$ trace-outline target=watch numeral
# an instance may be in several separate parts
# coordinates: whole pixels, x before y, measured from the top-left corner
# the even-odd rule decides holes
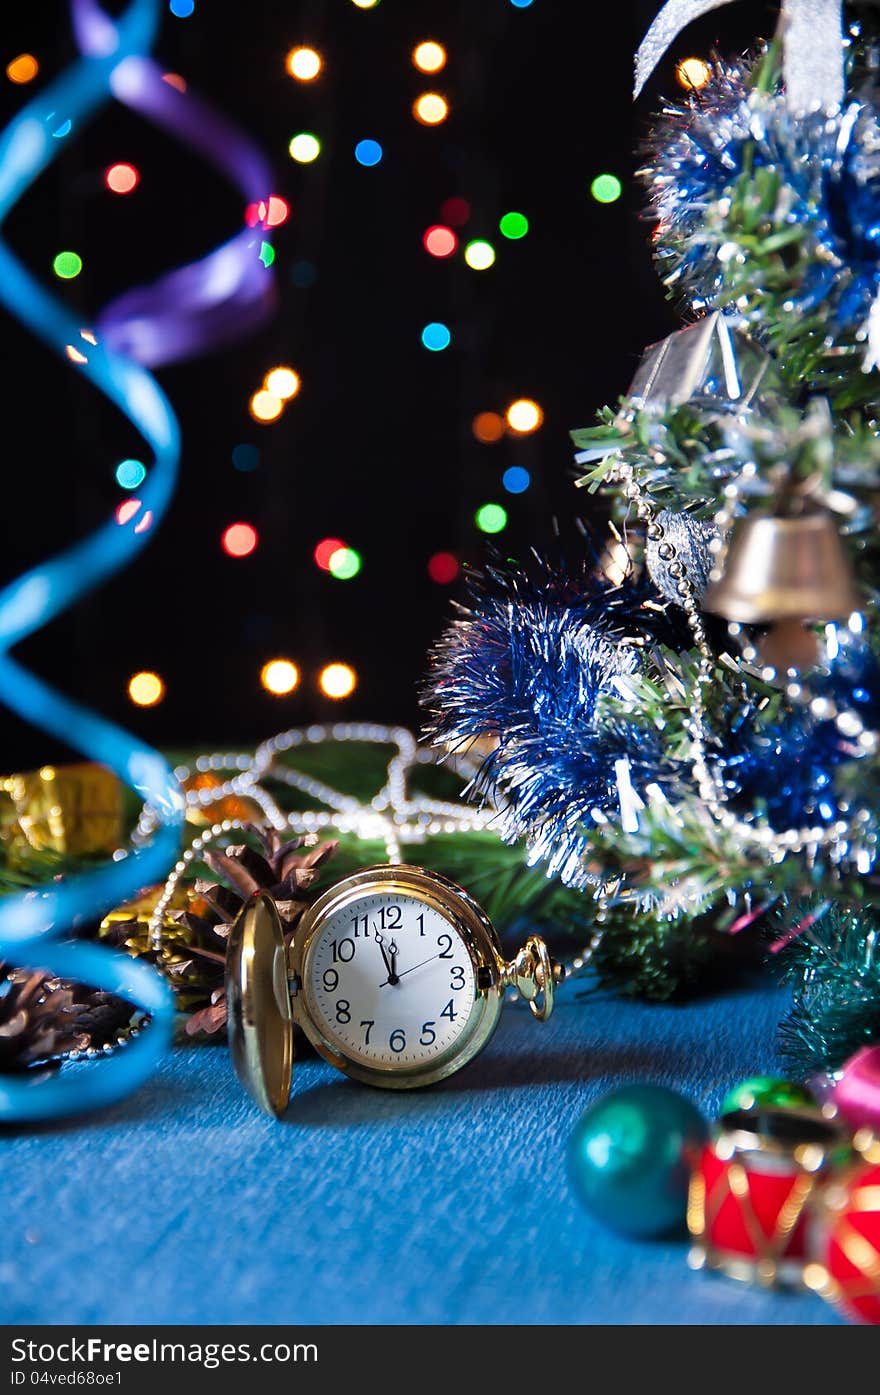
[[[359,1023],[361,1027],[366,1029],[364,1040],[364,1046],[369,1045],[371,1031],[375,1024],[375,1020],[363,1020]]]
[[[388,907],[381,907],[378,911],[381,930],[394,930],[402,928],[402,913],[400,905],[393,905]]]
[[[406,1047],[406,1041],[405,1032],[401,1029],[396,1029],[391,1034],[389,1040],[389,1046],[396,1054],[400,1054]]]
[[[464,967],[455,964],[451,969],[451,989],[456,991],[465,988],[465,976]]]
[[[351,1020],[349,1000],[341,999],[336,1002],[336,1022],[342,1024],[348,1024]]]
[[[441,1016],[448,1018],[450,1022],[454,1021],[458,1015],[454,1007],[452,998],[450,1000],[441,1012]]]
[[[419,933],[422,938],[425,934],[424,921],[424,913],[420,913],[416,918],[417,923],[419,927]]]
[[[441,952],[438,957],[442,959],[449,959],[453,957],[452,952],[452,936],[448,934],[441,934],[438,938],[437,944],[441,947]]]
[[[339,962],[350,962],[354,957],[356,948],[354,940],[347,937],[340,940],[335,940],[331,941],[332,958],[334,963]]]
[[[323,974],[323,986],[325,991],[329,993],[333,991],[338,987],[339,979],[339,973],[334,969],[326,969]]]
[[[356,915],[352,918],[353,933],[355,938],[359,938],[362,933],[367,938],[369,935],[368,914],[360,916]]]
[[[434,1021],[432,1020],[423,1024],[422,1033],[419,1040],[421,1045],[428,1046],[432,1044],[436,1039],[436,1033],[434,1029]]]

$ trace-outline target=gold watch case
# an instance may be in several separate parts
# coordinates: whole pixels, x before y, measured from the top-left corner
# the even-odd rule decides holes
[[[340,880],[310,907],[296,928],[291,945],[286,947],[279,914],[269,894],[259,892],[248,902],[233,925],[228,941],[226,981],[230,1051],[237,1077],[258,1105],[269,1114],[281,1115],[289,1104],[294,1056],[294,1022],[298,1025],[321,1056],[338,1070],[363,1083],[387,1089],[413,1089],[437,1083],[470,1062],[488,1042],[498,1023],[506,987],[514,988],[528,1001],[535,1017],[543,1022],[552,1012],[556,985],[562,978],[562,968],[553,964],[543,940],[533,935],[510,963],[505,962],[498,934],[485,913],[466,891],[438,873],[402,864],[369,867]],[[472,961],[475,986],[474,1001],[463,1029],[448,1049],[428,1063],[374,1068],[348,1058],[324,1035],[310,1009],[309,955],[325,920],[377,891],[410,896],[434,908],[458,934]]]
[[[409,1089],[433,1084],[462,1067],[480,1051],[496,1029],[503,1001],[505,967],[498,935],[485,913],[463,889],[436,873],[403,865],[383,865],[364,869],[341,880],[320,897],[303,916],[287,951],[277,910],[267,893],[258,893],[241,912],[230,933],[227,954],[228,1033],[233,1064],[239,1080],[258,1105],[269,1114],[281,1115],[289,1104],[294,1054],[293,1023],[299,1025],[319,1054],[335,1068],[361,1082],[382,1088]],[[308,975],[310,947],[327,918],[376,891],[395,892],[425,901],[441,914],[463,941],[474,967],[475,999],[464,1028],[446,1052],[425,1065],[375,1069],[349,1059],[326,1038],[309,1011]]]
[[[226,970],[227,1026],[231,1058],[239,1080],[258,1105],[267,1113],[281,1115],[287,1107],[290,1095],[294,1049],[291,1008],[287,975],[287,954],[280,917],[269,894],[261,891],[248,902],[232,926],[227,947]]]
[[[324,893],[306,912],[295,933],[290,954],[293,1017],[317,1051],[334,1067],[360,1082],[382,1088],[409,1089],[433,1084],[460,1069],[484,1047],[497,1026],[504,995],[504,963],[500,941],[488,917],[465,890],[435,872],[404,865],[379,865],[351,874]],[[462,1031],[446,1051],[426,1064],[394,1067],[371,1067],[347,1058],[323,1033],[312,1014],[309,957],[312,945],[325,920],[377,891],[413,897],[435,909],[460,936],[473,965],[475,986],[474,1002]]]

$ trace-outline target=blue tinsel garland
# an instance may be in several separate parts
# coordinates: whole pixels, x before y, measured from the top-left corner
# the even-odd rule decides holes
[[[644,174],[656,223],[654,247],[665,281],[681,289],[695,308],[717,307],[724,282],[724,258],[735,253],[734,246],[719,245],[718,227],[723,227],[723,204],[744,172],[770,171],[779,179],[774,220],[781,229],[801,225],[807,236],[791,253],[791,302],[797,312],[807,314],[821,307],[834,337],[860,334],[880,284],[880,115],[868,97],[850,101],[839,116],[792,116],[783,97],[749,91],[748,69],[718,64],[708,87],[685,104],[667,106],[656,125]],[[713,226],[706,225],[709,208],[719,214]]]
[[[585,572],[577,576],[542,567],[534,577],[517,568],[497,569],[472,580],[469,599],[436,648],[428,697],[433,741],[454,748],[480,737],[495,737],[498,745],[484,761],[474,788],[499,806],[498,827],[504,838],[528,842],[532,862],[544,860],[549,871],[576,885],[590,879],[584,864],[590,828],[601,822],[619,823],[628,784],[639,798],[655,783],[672,802],[695,791],[687,754],[672,754],[668,734],[639,719],[638,700],[626,677],[652,668],[651,647],[660,644],[680,653],[688,647],[682,612],[662,600],[647,582],[628,579],[616,587]],[[783,828],[841,817],[834,776],[843,764],[858,758],[860,752],[831,721],[818,719],[799,706],[768,723],[745,688],[711,751],[727,784],[733,806],[745,813],[763,807],[772,825]],[[872,727],[880,718],[880,671],[861,637],[842,629],[834,633],[824,666],[810,679],[815,695],[834,698],[841,710],[855,708]],[[630,718],[625,705],[599,707],[603,695],[626,699],[633,693]]]
[[[491,793],[499,807],[499,829],[507,839],[526,838],[534,861],[546,860],[548,870],[573,883],[583,879],[584,829],[597,821],[619,817],[620,796],[615,761],[627,760],[636,789],[655,779],[673,780],[675,769],[664,753],[661,735],[617,718],[597,722],[597,704],[602,694],[621,695],[614,682],[642,668],[646,646],[658,642],[680,646],[684,636],[680,612],[671,611],[652,588],[629,580],[618,586],[541,567],[536,577],[518,569],[491,569],[485,578],[472,578],[469,602],[436,647],[428,703],[434,718],[431,733],[435,743],[457,747],[486,734],[497,738],[498,746],[485,761],[476,784],[480,793]]]

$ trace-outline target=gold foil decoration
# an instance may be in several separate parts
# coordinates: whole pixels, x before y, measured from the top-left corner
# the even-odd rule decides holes
[[[72,856],[112,853],[123,842],[123,797],[121,783],[113,772],[102,765],[86,762],[63,766],[46,765],[39,770],[0,777],[0,836],[8,843],[20,842],[40,851],[51,851]]]

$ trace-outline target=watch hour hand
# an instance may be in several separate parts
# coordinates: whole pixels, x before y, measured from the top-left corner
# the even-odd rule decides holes
[[[384,939],[378,929],[374,929],[374,935],[380,949],[388,978],[384,981],[395,986],[399,980],[395,970],[396,946],[393,941],[386,951]]]

